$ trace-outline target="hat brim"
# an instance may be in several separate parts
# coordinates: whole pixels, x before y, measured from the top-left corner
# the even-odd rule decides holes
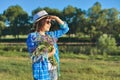
[[[50,16],[49,15],[45,15],[41,17],[36,20],[35,23],[46,17]]]

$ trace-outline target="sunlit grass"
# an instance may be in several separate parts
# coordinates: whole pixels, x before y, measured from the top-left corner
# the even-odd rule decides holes
[[[105,61],[105,59],[91,58],[91,56],[84,55],[66,54],[62,54],[60,55],[61,67],[61,73],[60,80],[120,80],[120,62],[118,58],[117,61],[113,59],[115,57],[110,56],[110,59],[109,56],[107,60],[107,57]],[[12,51],[8,52],[4,51],[1,51],[0,54],[0,80],[33,80],[32,78],[31,61],[28,57],[27,55],[28,55],[27,53],[17,52],[13,52],[12,54]],[[99,56],[100,58],[102,57],[100,56]]]
[[[4,57],[0,56],[0,79],[5,80],[32,80],[31,68],[31,64],[28,58],[16,57]]]
[[[119,80],[120,78],[120,71],[119,73],[120,69],[120,64],[119,64],[120,62],[109,61],[105,61],[91,60],[87,60],[71,59],[67,59],[69,60],[63,59],[62,64],[61,62],[62,67],[61,65],[61,71],[63,76],[60,78],[63,80],[70,80],[68,79],[73,80]],[[67,77],[70,76],[72,77]]]

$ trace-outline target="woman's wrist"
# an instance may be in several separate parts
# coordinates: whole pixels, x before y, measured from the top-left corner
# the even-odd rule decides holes
[[[56,19],[59,24],[62,25],[64,24],[64,20],[63,22],[58,16]]]

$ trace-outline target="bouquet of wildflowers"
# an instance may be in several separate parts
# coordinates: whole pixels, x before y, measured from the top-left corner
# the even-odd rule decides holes
[[[57,65],[57,63],[55,59],[54,54],[52,57],[48,58],[48,53],[52,51],[53,49],[55,39],[51,38],[51,37],[47,35],[45,36],[40,36],[37,38],[36,39],[38,45],[37,46],[37,47],[33,53],[32,56],[34,58],[33,61],[36,62],[37,60],[41,60],[41,61],[45,59],[49,59],[50,63],[53,65]]]

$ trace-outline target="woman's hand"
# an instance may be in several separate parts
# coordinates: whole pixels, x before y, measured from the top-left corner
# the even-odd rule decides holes
[[[58,23],[63,25],[64,24],[64,20],[63,22],[59,17],[55,16],[52,16],[52,15],[48,17],[52,20],[56,20]]]
[[[56,50],[55,51],[54,45],[52,51],[48,53],[48,57],[50,57],[54,55]]]

